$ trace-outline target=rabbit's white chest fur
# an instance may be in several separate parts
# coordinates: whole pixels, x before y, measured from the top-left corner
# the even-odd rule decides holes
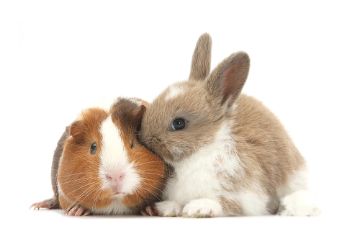
[[[193,154],[180,162],[174,163],[175,176],[168,181],[164,195],[167,200],[171,200],[183,205],[191,200],[199,198],[206,198],[215,199],[221,195],[226,187],[226,183],[230,182],[220,178],[225,174],[232,176],[236,176],[240,179],[242,175],[242,167],[240,159],[236,153],[235,144],[231,136],[230,128],[228,124],[224,124],[219,130],[216,135],[213,142],[203,147]]]

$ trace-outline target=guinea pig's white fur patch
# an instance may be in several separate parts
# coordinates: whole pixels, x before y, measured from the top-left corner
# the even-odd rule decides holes
[[[106,177],[107,172],[116,171],[120,171],[124,174],[124,178],[122,186],[122,191],[127,194],[133,193],[136,189],[140,182],[140,177],[137,173],[133,165],[133,162],[130,161],[123,141],[120,135],[120,131],[119,130],[112,120],[111,115],[105,120],[103,121],[100,128],[100,132],[102,137],[100,159],[100,167],[99,174],[105,188],[109,186]]]

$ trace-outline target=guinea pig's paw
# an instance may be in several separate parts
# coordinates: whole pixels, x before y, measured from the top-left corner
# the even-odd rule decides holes
[[[288,195],[281,199],[281,203],[279,209],[278,214],[282,216],[316,216],[320,214],[320,210],[314,203],[311,197],[307,191],[303,190],[301,190]]]
[[[150,205],[146,206],[142,211],[141,209],[141,214],[144,216],[158,216],[158,213],[154,205]]]
[[[53,209],[58,207],[58,205],[57,201],[53,198],[50,198],[52,199],[48,199],[40,202],[35,203],[31,205],[31,208],[36,209],[38,210],[42,208],[49,209]]]
[[[86,216],[91,214],[90,210],[84,208],[78,205],[73,205],[75,206],[69,207],[69,208],[65,210],[65,214],[71,216]]]
[[[219,202],[215,201],[217,200],[203,198],[205,199],[199,199],[193,200],[186,204],[182,212],[182,216],[185,217],[199,218],[204,217],[218,217],[223,215],[223,211],[222,207]]]

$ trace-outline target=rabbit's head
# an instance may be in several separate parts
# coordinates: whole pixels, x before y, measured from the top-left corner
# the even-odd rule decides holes
[[[246,80],[249,69],[249,58],[246,53],[240,52],[233,54],[227,58],[210,73],[211,49],[211,39],[208,34],[204,34],[199,38],[193,55],[190,75],[189,80],[177,83],[170,86],[157,97],[145,113],[142,122],[140,137],[145,144],[171,164],[182,160],[213,140],[219,128],[227,119],[227,114],[231,109],[241,90]]]

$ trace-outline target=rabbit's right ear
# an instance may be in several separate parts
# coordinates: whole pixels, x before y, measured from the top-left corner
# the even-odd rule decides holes
[[[231,55],[215,68],[210,75],[207,80],[206,86],[207,90],[213,98],[215,98],[221,101],[221,105],[227,104],[228,108],[232,105],[240,93],[247,78],[249,70],[250,64],[250,60],[248,55],[244,52],[239,52]]]
[[[192,58],[191,70],[189,78],[191,80],[205,80],[208,75],[210,71],[211,59],[211,44],[212,44],[210,35],[206,33],[204,33],[204,34],[200,36],[197,42]]]

